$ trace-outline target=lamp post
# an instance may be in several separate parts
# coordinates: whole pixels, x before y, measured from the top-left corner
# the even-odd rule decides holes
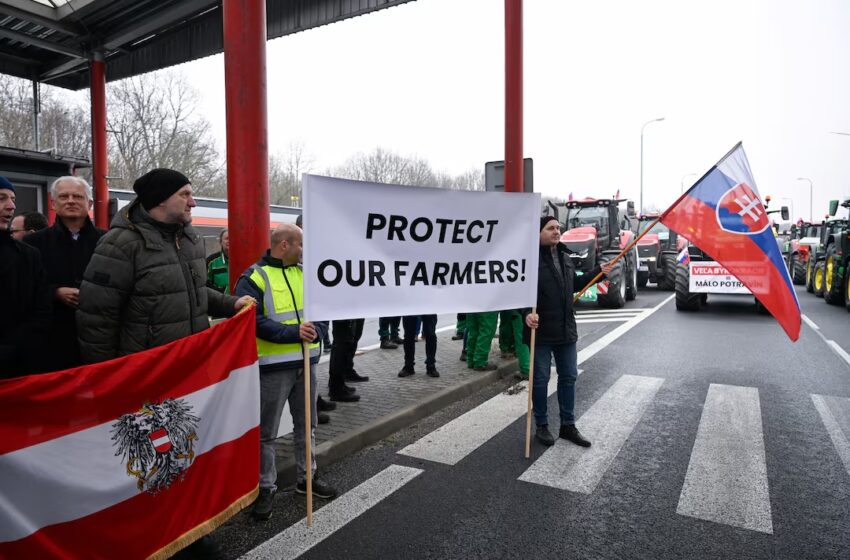
[[[813,220],[813,187],[811,179],[804,177],[798,177],[797,180],[799,181],[804,180],[809,182],[810,190],[810,222],[814,221]]]
[[[683,176],[681,180],[681,191],[683,194],[684,190],[684,187],[685,179],[690,176],[699,176],[699,173],[688,173]]]
[[[644,130],[646,126],[654,122],[659,122],[665,120],[665,117],[660,117],[648,121],[642,125],[641,130],[641,148],[640,171],[640,191],[639,212],[643,215],[643,165],[644,143],[643,139],[644,135]]]

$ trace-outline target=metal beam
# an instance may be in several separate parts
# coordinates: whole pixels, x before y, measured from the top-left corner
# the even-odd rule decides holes
[[[41,81],[46,81],[60,77],[70,72],[72,72],[85,65],[87,60],[75,58],[51,68],[44,72],[39,77]]]
[[[98,50],[106,51],[113,50],[126,44],[159,31],[170,24],[174,24],[182,20],[217,4],[217,0],[188,0],[180,3],[167,10],[161,11],[151,18],[144,21],[141,25],[133,26],[107,38],[97,46]]]
[[[28,21],[54,29],[73,36],[80,36],[86,34],[82,27],[68,22],[62,22],[57,19],[57,14],[54,9],[37,3],[30,0],[23,1],[19,0],[2,0],[0,3],[0,13]]]
[[[11,40],[17,41],[50,51],[77,58],[85,58],[85,54],[80,50],[65,46],[24,33],[5,28],[0,28],[0,37],[5,37]]]

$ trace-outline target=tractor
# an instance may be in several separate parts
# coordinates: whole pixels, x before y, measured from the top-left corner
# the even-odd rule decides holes
[[[556,217],[561,225],[563,233],[561,239],[568,249],[576,270],[586,274],[597,265],[613,259],[634,239],[634,202],[617,199],[588,199],[574,200],[563,203],[549,203],[548,213]],[[638,279],[638,250],[634,248],[616,264],[605,281],[599,282],[597,300],[599,307],[620,308],[637,297]],[[623,202],[627,202],[627,212],[622,212],[619,206]]]
[[[656,283],[661,290],[675,290],[677,256],[687,245],[686,239],[680,236],[663,224],[659,222],[651,226],[650,231],[639,240],[637,246],[639,261],[637,284],[639,288],[644,288],[648,281]],[[635,234],[639,234],[660,216],[657,214],[645,214],[633,221],[636,223]]]
[[[817,253],[817,261],[814,268],[814,275],[813,286],[815,294],[823,297],[826,302],[835,305],[843,305],[850,311],[850,262],[850,218],[834,218],[840,201],[834,199],[830,204],[830,210],[829,215],[834,217],[827,220],[824,225],[821,237],[821,245],[824,251]],[[841,206],[850,210],[850,198],[843,202]]]
[[[790,236],[782,250],[785,255],[790,275],[794,284],[807,286],[811,283],[807,279],[807,273],[809,258],[813,251],[819,244],[822,224],[801,221],[791,227]]]

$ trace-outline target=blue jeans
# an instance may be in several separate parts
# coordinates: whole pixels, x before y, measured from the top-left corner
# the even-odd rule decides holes
[[[576,343],[555,345],[547,344],[542,344],[538,342],[535,346],[533,387],[532,394],[533,412],[537,426],[548,425],[547,398],[547,389],[550,378],[551,361],[553,356],[558,376],[557,392],[560,414],[561,425],[570,425],[575,423],[574,409],[575,403],[575,384],[577,377],[577,352]]]

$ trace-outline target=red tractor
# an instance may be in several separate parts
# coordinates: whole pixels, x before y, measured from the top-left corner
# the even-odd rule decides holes
[[[639,266],[637,276],[637,284],[639,288],[645,287],[648,282],[656,283],[659,289],[673,291],[675,287],[677,256],[687,245],[687,240],[668,228],[660,222],[651,227],[650,231],[639,240],[637,246],[639,261]],[[660,216],[658,214],[643,214],[636,221],[635,233],[639,234]]]
[[[585,199],[556,204],[549,202],[552,213],[559,221],[563,231],[561,241],[568,247],[573,264],[579,272],[587,273],[597,265],[613,259],[636,237],[633,232],[634,208],[632,201],[628,203],[627,212],[622,212],[619,208],[620,204],[628,201],[615,199]],[[597,302],[600,307],[619,308],[637,297],[638,277],[638,257],[636,248],[632,250],[620,260],[609,275],[607,280],[598,283]]]
[[[787,260],[788,268],[794,284],[801,285],[806,284],[807,266],[813,247],[816,248],[819,244],[822,224],[818,223],[800,222],[791,227],[790,237],[783,252],[787,254]]]

